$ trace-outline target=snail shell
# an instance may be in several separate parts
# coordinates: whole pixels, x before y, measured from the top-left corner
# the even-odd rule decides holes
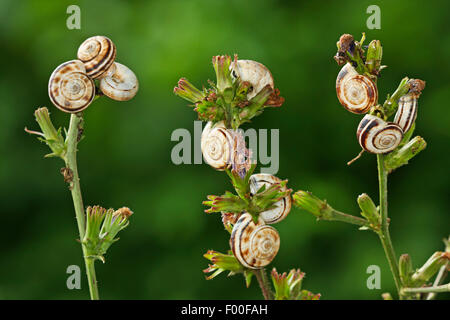
[[[268,225],[265,225],[261,218],[257,224],[255,224],[251,215],[247,213],[243,213],[234,226],[232,232],[230,240],[230,245],[234,255],[241,264],[247,268],[256,269],[264,267],[272,261],[278,252],[280,245],[280,238],[276,229]]]
[[[250,60],[237,60],[232,63],[230,67],[231,69],[231,73],[234,78],[239,78],[243,81],[248,81],[252,85],[252,89],[247,94],[247,99],[250,100],[267,85],[270,85],[274,90],[274,81],[271,72],[262,64],[258,62]]]
[[[387,122],[373,115],[366,114],[359,124],[357,131],[357,137],[359,143],[363,149],[371,153],[382,154],[390,152],[398,146],[403,137],[403,131],[397,124],[393,123]]]
[[[235,144],[232,133],[228,131],[222,121],[215,124],[208,122],[203,131],[201,137],[201,148],[203,156],[206,162],[214,168],[218,170],[225,170],[231,166],[236,147]]]
[[[119,63],[114,62],[111,67],[100,80],[100,89],[104,94],[112,99],[119,101],[126,101],[132,99],[136,95],[139,86],[137,78],[131,69]]]
[[[287,216],[291,209],[291,200],[290,196],[287,196],[282,199],[274,204],[275,208],[267,210],[259,214],[264,221],[265,223],[270,224],[276,223],[281,221]],[[270,174],[264,173],[258,173],[260,174],[255,174],[250,177],[250,190],[252,194],[256,194],[261,187],[265,185],[266,189],[272,185],[281,182],[282,180]]]
[[[99,78],[110,68],[114,61],[116,57],[116,48],[113,42],[109,38],[102,36],[96,36],[86,39],[80,46],[77,55],[79,60],[83,61],[85,65],[87,75],[94,79]]]
[[[398,104],[399,106],[394,119],[394,123],[398,124],[402,129],[405,133],[409,130],[416,120],[418,103],[417,95],[413,93],[408,93],[400,98]]]
[[[338,99],[342,106],[352,113],[362,114],[367,112],[378,100],[378,92],[375,83],[367,76],[358,74],[351,64],[347,63],[341,70],[338,75],[336,82],[336,90]]]
[[[51,75],[49,81],[48,89],[50,100],[56,107],[65,112],[74,113],[79,112],[87,108],[92,101],[95,95],[95,85],[92,79],[86,75],[85,65],[80,60],[72,60],[62,64],[55,69]]]

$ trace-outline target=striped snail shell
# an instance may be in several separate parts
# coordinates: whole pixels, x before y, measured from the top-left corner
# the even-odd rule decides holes
[[[270,85],[274,90],[274,81],[271,72],[262,64],[258,62],[250,60],[237,60],[232,63],[230,67],[231,69],[231,73],[234,78],[239,78],[243,81],[247,81],[252,85],[252,89],[248,91],[247,95],[247,99],[249,100],[262,90],[266,85]]]
[[[357,131],[357,135],[358,141],[362,148],[366,151],[377,154],[382,154],[390,152],[398,146],[403,137],[403,131],[397,124],[393,123],[387,122],[373,115],[366,114],[359,124]]]
[[[50,100],[56,107],[65,112],[74,113],[80,112],[88,107],[92,101],[95,95],[95,85],[92,79],[87,76],[84,64],[78,60],[72,60],[62,64],[55,69],[51,75],[49,81],[48,89]]]
[[[277,223],[284,219],[287,216],[291,209],[291,199],[289,195],[274,204],[275,207],[260,213],[260,217],[264,220],[265,223],[270,224]],[[250,190],[252,194],[256,194],[263,185],[267,188],[276,183],[280,183],[282,180],[270,174],[264,173],[260,173],[258,174],[253,174],[250,178]]]
[[[394,119],[394,123],[398,124],[402,129],[405,134],[409,130],[416,120],[418,103],[417,95],[413,93],[408,93],[402,96],[399,100],[398,104],[399,106]]]
[[[207,124],[202,132],[201,139],[201,148],[203,156],[206,162],[214,168],[218,170],[225,170],[231,166],[233,157],[236,149],[232,133],[228,130],[226,128],[223,121],[214,124],[210,120]]]
[[[368,77],[364,75],[360,75],[353,67],[350,63],[347,63],[338,74],[336,82],[336,90],[338,99],[342,106],[352,113],[361,114],[365,113],[378,101],[378,92],[375,83]]]
[[[247,268],[256,269],[264,267],[272,261],[278,252],[280,245],[280,238],[277,230],[270,226],[264,224],[261,218],[257,224],[255,224],[251,215],[247,213],[243,213],[234,226],[232,232],[230,240],[230,244],[233,254],[240,263]]]
[[[116,57],[116,48],[113,42],[109,38],[102,36],[96,36],[86,39],[80,46],[77,55],[79,60],[83,61],[85,65],[87,75],[94,79],[99,78],[110,68],[114,61]]]
[[[133,72],[133,71],[124,65],[114,62],[109,69],[100,80],[100,89],[104,94],[112,99],[119,101],[126,101],[132,99],[136,95],[139,86],[137,78]]]

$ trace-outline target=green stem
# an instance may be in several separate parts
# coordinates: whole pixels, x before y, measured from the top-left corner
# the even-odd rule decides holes
[[[270,284],[268,280],[266,272],[264,268],[256,270],[255,269],[254,273],[257,279],[263,295],[265,300],[273,300],[273,294],[271,290]]]
[[[437,293],[450,292],[450,283],[442,285],[429,287],[413,288],[404,288],[402,289],[402,293]]]
[[[388,213],[387,179],[388,174],[384,162],[384,155],[379,154],[377,157],[378,171],[379,187],[380,209],[380,226],[381,224],[380,232],[378,233],[388,261],[400,299],[402,299],[401,288],[401,283],[399,274],[399,270],[396,257],[390,236],[389,230]]]
[[[72,196],[76,217],[80,237],[80,241],[83,241],[85,233],[85,217],[84,208],[81,191],[77,166],[77,161],[76,157],[79,131],[81,128],[83,120],[82,116],[76,114],[72,114],[70,120],[69,128],[66,139],[67,147],[67,152],[64,158],[66,165],[66,167],[70,169],[72,174],[72,180],[70,184],[70,188]],[[92,300],[98,300],[99,297],[94,264],[94,260],[88,257],[84,246],[82,244],[83,255],[85,262],[90,294]]]

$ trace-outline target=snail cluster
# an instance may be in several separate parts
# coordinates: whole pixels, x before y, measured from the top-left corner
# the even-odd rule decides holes
[[[119,101],[124,101],[132,99],[136,95],[138,88],[138,81],[134,73],[127,67],[115,61],[116,55],[116,48],[113,42],[109,38],[102,36],[95,36],[87,39],[80,45],[77,54],[78,59],[69,61],[62,64],[55,69],[51,75],[48,87],[50,100],[56,107],[65,112],[74,113],[81,112],[89,106],[95,97],[96,91],[95,81],[98,81],[101,92],[110,98]]]
[[[277,223],[283,220],[289,214],[291,207],[291,199],[289,195],[275,203],[272,208],[266,210],[260,213],[256,224],[249,213],[243,212],[237,219],[233,227],[230,240],[230,246],[234,255],[239,262],[244,266],[251,269],[256,269],[265,267],[274,259],[278,252],[280,245],[280,238],[279,234],[275,228],[269,225]],[[268,189],[272,184],[281,182],[281,179],[269,174],[262,173],[258,174],[253,174],[250,178],[250,190],[252,195],[257,193],[264,185]]]
[[[360,145],[365,151],[376,154],[384,154],[393,151],[400,144],[404,134],[412,127],[417,115],[417,101],[418,95],[414,92],[409,92],[399,99],[399,106],[393,122],[389,122],[370,114],[366,114],[360,122],[357,129],[357,138]],[[369,76],[360,74],[355,69],[350,63],[346,63],[337,76],[336,85],[336,90],[339,101],[344,108],[353,113],[360,114],[365,114],[377,103],[378,97],[378,93],[376,84]]]

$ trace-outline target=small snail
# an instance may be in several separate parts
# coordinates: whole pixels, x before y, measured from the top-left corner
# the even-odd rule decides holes
[[[399,106],[394,119],[394,123],[398,124],[402,129],[405,134],[409,130],[416,120],[417,114],[418,101],[416,93],[407,93],[400,98],[398,104]]]
[[[291,199],[289,195],[274,204],[275,208],[267,210],[259,214],[264,221],[265,223],[270,224],[277,223],[284,219],[287,216],[291,209]],[[265,185],[266,189],[275,183],[281,182],[282,180],[270,174],[261,173],[259,174],[253,174],[250,178],[250,190],[252,194],[256,194],[261,187]]]
[[[227,129],[222,121],[215,124],[208,122],[203,131],[201,137],[201,148],[205,161],[214,168],[218,170],[224,170],[231,166],[235,151],[235,142],[232,133]]]
[[[133,72],[127,67],[119,63],[115,62],[104,75],[100,80],[100,89],[104,94],[112,99],[119,101],[126,101],[132,99],[136,94],[139,86],[137,78]]]
[[[395,149],[401,141],[403,136],[403,131],[397,124],[388,122],[367,113],[358,125],[357,134],[358,141],[362,148],[370,153],[381,154],[387,153]]]
[[[280,245],[280,238],[278,232],[272,227],[264,224],[261,218],[257,224],[255,224],[251,215],[247,213],[243,213],[234,226],[232,232],[230,240],[230,245],[234,255],[239,262],[244,266],[248,268],[255,269],[261,268],[269,264],[274,258],[278,252]]]
[[[116,48],[113,42],[109,38],[102,36],[95,36],[87,39],[80,45],[77,55],[79,60],[80,60],[85,64],[86,70],[87,75],[94,79],[99,78],[110,68],[114,61],[116,57]]]
[[[274,81],[270,71],[262,64],[258,62],[250,60],[237,60],[232,63],[230,67],[232,76],[235,78],[239,78],[243,81],[248,81],[252,85],[252,89],[248,91],[247,95],[247,99],[250,100],[260,91],[267,85],[270,85],[274,90]]]
[[[347,63],[341,70],[338,75],[336,82],[336,90],[339,101],[344,108],[353,113],[360,114],[366,113],[378,100],[378,92],[375,83],[368,77],[364,75],[360,75],[353,67],[350,63]]]
[[[48,88],[50,100],[56,107],[65,112],[74,113],[82,111],[90,105],[95,95],[95,85],[92,79],[87,76],[84,64],[78,60],[72,60],[62,64],[56,68],[50,76]]]

